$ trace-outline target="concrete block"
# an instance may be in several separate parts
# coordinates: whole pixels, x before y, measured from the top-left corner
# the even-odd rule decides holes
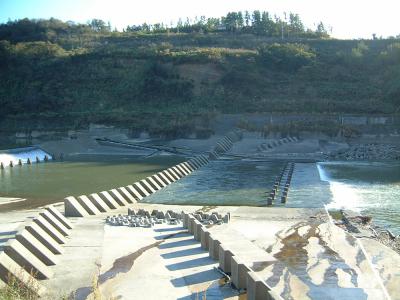
[[[210,233],[204,226],[203,229],[201,232],[201,236],[200,240],[201,242],[201,247],[204,249],[208,250],[209,248],[209,239]]]
[[[194,158],[194,161],[200,166],[198,167],[202,167],[205,163],[204,160],[201,159],[200,156],[198,156]]]
[[[138,201],[139,201],[143,199],[143,197],[133,185],[129,185],[126,187],[129,192],[133,195],[137,202]]]
[[[189,215],[185,213],[183,213],[183,219],[182,224],[183,222],[183,228],[188,228],[188,223]]]
[[[136,200],[129,192],[125,187],[119,187],[118,189],[120,192],[124,197],[128,203],[132,204],[137,202]]]
[[[194,168],[187,162],[183,162],[182,164],[191,172],[195,171],[194,170]]]
[[[220,243],[219,250],[219,267],[226,273],[230,274],[231,272],[231,258],[233,257],[233,253],[232,252],[227,245],[221,244]]]
[[[170,168],[166,170],[170,175],[174,177],[175,181],[180,179],[181,177],[171,168]]]
[[[50,269],[23,245],[19,241],[15,239],[10,239],[4,246],[3,251],[12,259],[22,268],[29,273],[34,275],[37,279],[47,279],[52,278],[53,274]]]
[[[188,175],[192,173],[193,169],[192,171],[191,167],[185,162],[181,163],[180,165],[188,174]]]
[[[23,269],[11,258],[4,252],[0,252],[0,278],[3,282],[7,284],[11,279],[17,280],[19,283],[38,295],[39,296],[43,296],[46,292],[45,287],[38,282],[34,277]]]
[[[181,164],[179,164],[175,166],[184,176],[186,176],[190,174],[190,172],[185,169]]]
[[[114,209],[116,209],[120,207],[119,205],[111,195],[108,191],[101,191],[99,195],[109,208]]]
[[[278,295],[278,297],[272,297],[270,294],[270,289],[264,281],[259,278],[255,272],[248,272],[247,275],[247,299],[250,300],[276,300],[281,299]]]
[[[166,176],[163,172],[160,172],[157,174],[158,178],[159,178],[167,185],[171,184],[173,181]]]
[[[155,174],[150,177],[162,188],[166,187],[168,184],[163,181],[159,174]]]
[[[176,166],[172,166],[174,167],[171,167],[179,177],[180,178],[184,177],[186,174],[185,174],[179,170]]]
[[[219,245],[221,244],[219,240],[211,235],[209,237],[209,254],[212,259],[217,260],[219,259]]]
[[[143,186],[141,182],[136,182],[134,183],[133,184],[133,185],[142,196],[145,197],[150,196],[150,194]]]
[[[147,182],[152,186],[155,191],[161,190],[162,188],[151,176],[149,177],[148,177],[145,179],[146,181]]]
[[[82,206],[89,214],[90,215],[96,215],[101,214],[101,212],[92,202],[86,195],[82,195],[78,197],[78,201]]]
[[[128,201],[119,193],[117,189],[112,189],[108,192],[110,192],[110,194],[114,199],[120,206],[125,206],[129,205]]]
[[[45,265],[50,266],[57,264],[58,261],[54,253],[53,253],[46,247],[27,230],[25,229],[16,234],[15,238],[23,245],[33,254],[41,261],[45,264]]]
[[[202,226],[203,228],[203,225],[196,219],[194,222],[193,226],[194,236],[195,240],[200,241],[201,237],[201,232],[200,230]]]
[[[58,232],[56,228],[55,228],[46,220],[42,217],[41,216],[34,218],[33,221],[35,223],[40,227],[58,243],[61,244],[65,244],[66,240],[64,236],[60,233]]]
[[[63,215],[61,213],[58,209],[51,205],[50,205],[45,208],[48,211],[62,223],[66,228],[71,229],[73,228],[73,226],[71,222]]]
[[[54,254],[62,254],[63,250],[61,246],[45,231],[39,226],[36,223],[32,222],[25,227],[26,230],[32,235],[41,243]]]
[[[193,234],[194,230],[193,231],[194,220],[195,220],[194,216],[190,215],[189,214],[188,221],[188,232],[191,234]]]
[[[252,271],[248,265],[243,262],[240,258],[236,256],[232,256],[231,259],[231,278],[232,282],[238,290],[239,289],[246,289],[247,285],[247,273]]]
[[[46,210],[39,213],[40,217],[41,216],[45,219],[64,236],[69,236],[70,234],[70,230],[67,228],[56,218],[49,212]]]
[[[75,197],[71,196],[70,196],[66,198],[65,197],[64,203],[65,211],[65,215],[69,217],[82,217],[89,216],[89,214],[82,206]]]
[[[156,191],[147,181],[143,179],[143,180],[140,181],[140,182],[143,187],[144,188],[146,189],[149,194],[149,195],[155,193]]]
[[[110,209],[105,202],[97,193],[94,193],[88,196],[89,199],[92,203],[99,211],[103,213],[109,211]]]
[[[171,174],[166,170],[162,171],[161,173],[171,181],[171,183],[176,181],[177,179]]]
[[[195,159],[192,159],[186,162],[194,169],[192,170],[195,170],[199,168],[199,165],[193,160]]]

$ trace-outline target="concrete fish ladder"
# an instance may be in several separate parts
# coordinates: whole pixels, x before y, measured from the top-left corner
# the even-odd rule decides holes
[[[159,191],[178,180],[187,176],[210,162],[210,158],[218,158],[219,155],[228,151],[232,146],[234,142],[240,140],[240,131],[236,132],[231,132],[217,143],[218,153],[205,155],[206,154],[199,155],[187,161],[180,163],[165,170],[147,177],[130,185],[124,187],[120,187],[99,193],[95,193],[88,196],[84,195],[77,197],[69,196],[64,199],[65,213],[66,217],[87,217],[91,215],[97,215],[115,209],[133,204]]]
[[[6,242],[0,254],[0,280],[7,284],[11,280],[15,281],[39,296],[45,295],[46,290],[39,280],[49,279],[54,275],[49,267],[58,263],[57,255],[62,254],[63,250],[62,246],[65,242],[65,238],[69,236],[73,227],[69,220],[62,215],[54,206],[48,206],[27,224],[22,227],[13,238]]]

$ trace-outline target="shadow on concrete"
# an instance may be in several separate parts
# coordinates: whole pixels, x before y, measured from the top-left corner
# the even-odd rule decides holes
[[[192,245],[196,244],[196,242],[192,236],[190,239],[183,240],[174,242],[166,243],[164,243],[160,245],[159,246],[160,249],[166,249],[178,247],[182,247],[190,245]]]
[[[165,232],[172,231],[185,230],[185,228],[181,226],[181,227],[164,228],[154,229],[155,232]]]
[[[204,253],[204,250],[199,246],[195,246],[197,247],[193,248],[181,250],[176,251],[160,255],[165,259],[170,259],[174,258],[187,256],[196,255]]]
[[[175,287],[182,287],[190,285],[194,285],[196,284],[218,280],[222,277],[222,276],[213,269],[209,269],[211,270],[208,270],[192,274],[178,278],[172,279],[171,282]]]
[[[216,263],[212,260],[207,256],[207,257],[198,258],[177,263],[168,265],[166,266],[168,270],[173,271],[179,270],[192,268],[201,266],[212,265]]]

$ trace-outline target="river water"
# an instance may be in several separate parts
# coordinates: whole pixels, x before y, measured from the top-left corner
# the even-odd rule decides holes
[[[311,207],[316,208],[326,206],[330,209],[348,209],[372,216],[376,224],[400,234],[400,162],[325,162],[316,164],[296,164],[286,207]],[[88,194],[130,184],[185,160],[181,157],[169,156],[152,157],[148,159],[119,156],[82,156],[72,161],[54,162],[17,166],[0,171],[0,197],[28,198],[11,208],[33,207],[49,203],[62,201],[66,196]],[[195,172],[145,199],[145,202],[211,206],[222,205],[243,205],[262,206],[266,205],[267,197],[278,173],[283,169],[284,163],[278,161],[274,162],[243,160],[217,160],[199,169]],[[0,205],[0,211],[7,210],[7,205]],[[276,200],[275,206],[282,206],[281,202]]]
[[[0,211],[17,208],[36,207],[45,204],[63,201],[64,198],[71,195],[76,196],[98,192],[130,184],[185,160],[184,158],[175,156],[160,156],[148,158],[138,158],[133,156],[107,155],[83,155],[67,161],[60,161],[34,164],[30,165],[16,166],[12,168],[7,167],[3,170],[0,170],[0,205],[2,197],[26,198],[28,200],[11,205],[5,204],[0,206]]]
[[[397,234],[400,234],[400,162],[326,162],[318,164],[322,180],[329,182],[332,195],[332,201],[326,206],[330,209],[347,209],[359,212],[363,214],[372,216],[374,223],[392,231]]]

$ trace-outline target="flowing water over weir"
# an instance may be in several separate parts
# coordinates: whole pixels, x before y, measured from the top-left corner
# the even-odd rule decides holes
[[[321,174],[321,179],[329,183],[332,194],[332,200],[327,206],[328,209],[348,209],[372,216],[374,223],[391,230],[396,234],[400,234],[400,162],[395,161],[393,162],[326,162],[317,164]]]

